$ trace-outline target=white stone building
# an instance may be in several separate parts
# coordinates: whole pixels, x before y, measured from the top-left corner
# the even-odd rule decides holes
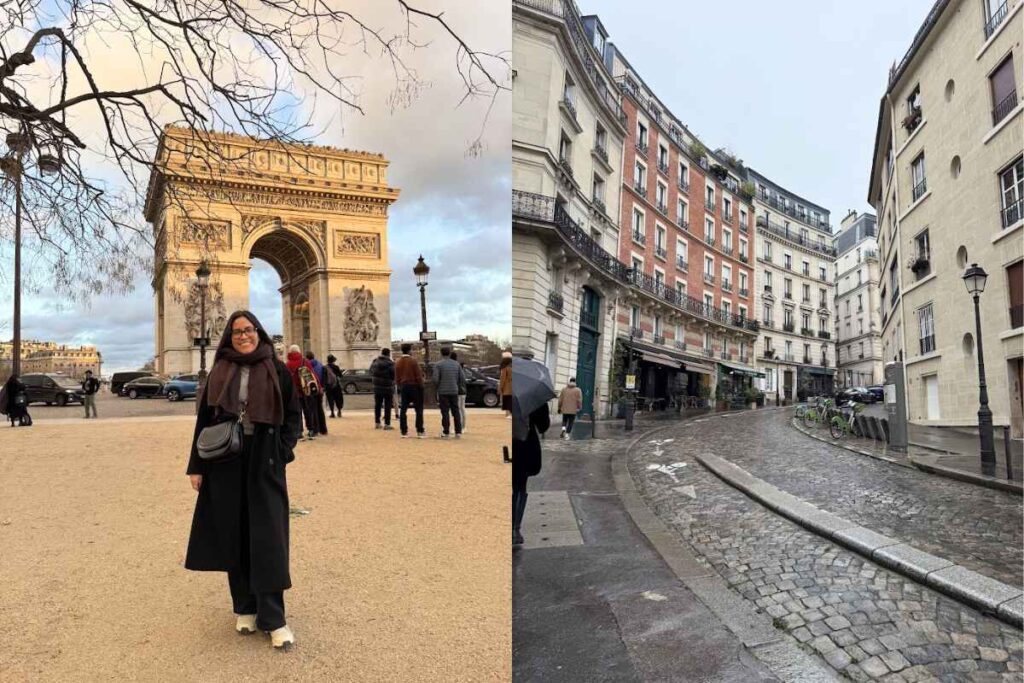
[[[875,216],[851,211],[843,220],[834,241],[837,255],[834,280],[836,289],[834,314],[837,367],[836,385],[840,387],[863,387],[883,383],[883,373],[881,337],[881,309],[878,286],[879,274],[878,251]]]
[[[974,305],[961,276],[975,262],[989,273],[987,286],[979,301],[989,400],[995,425],[1011,425],[1016,436],[1022,435],[1022,383],[1024,379],[1024,278],[1022,262],[1024,255],[1024,118],[1018,94],[1024,57],[1022,46],[1022,1],[939,0],[932,8],[907,51],[890,72],[880,106],[868,197],[878,216],[883,358],[904,361],[908,419],[925,425],[976,426],[979,403],[979,380]]]

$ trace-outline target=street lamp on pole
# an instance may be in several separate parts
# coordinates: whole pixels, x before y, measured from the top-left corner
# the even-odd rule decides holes
[[[23,201],[23,177],[25,169],[25,160],[32,148],[32,139],[22,124],[18,132],[7,133],[6,140],[9,152],[0,159],[0,172],[14,181],[15,191],[14,279],[13,305],[12,376],[20,376],[21,344],[21,219]],[[38,151],[37,167],[42,175],[52,175],[59,173],[61,165],[60,158],[47,147]]]
[[[420,292],[422,331],[421,335],[424,352],[424,364],[429,366],[429,342],[427,332],[428,330],[427,323],[425,297],[425,289],[428,283],[429,265],[428,267],[421,254],[413,270]]]
[[[200,367],[198,375],[200,384],[204,384],[206,376],[206,358],[205,353],[208,342],[206,334],[205,300],[211,272],[205,260],[203,260],[195,272],[198,284],[200,297],[200,323],[199,336],[200,358]]]
[[[989,407],[984,365],[982,331],[980,321],[980,313],[979,302],[980,294],[984,291],[987,279],[987,273],[975,263],[963,273],[963,278],[969,294],[973,297],[976,327],[979,380],[979,400],[978,421],[981,465],[983,474],[990,475],[994,474],[995,468],[995,458],[992,413]]]

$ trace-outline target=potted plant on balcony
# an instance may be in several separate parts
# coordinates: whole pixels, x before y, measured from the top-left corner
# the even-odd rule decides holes
[[[908,133],[912,133],[920,123],[922,119],[922,111],[920,107],[913,107],[903,121],[902,124]]]
[[[750,181],[744,181],[740,187],[740,194],[743,199],[748,202],[752,201],[755,195],[755,185]]]
[[[926,271],[929,267],[929,259],[927,255],[919,253],[911,256],[908,263],[910,270],[916,274],[920,271]]]
[[[699,162],[704,161],[707,153],[706,149],[700,141],[694,140],[690,145],[689,149],[691,156]]]

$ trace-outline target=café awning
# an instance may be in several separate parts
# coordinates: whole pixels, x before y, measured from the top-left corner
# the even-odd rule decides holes
[[[720,366],[736,374],[742,374],[754,377],[765,377],[764,373],[752,367],[736,363],[724,361],[719,361]]]

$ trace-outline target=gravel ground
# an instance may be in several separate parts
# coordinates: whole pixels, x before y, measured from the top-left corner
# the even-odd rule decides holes
[[[0,651],[0,681],[203,680],[502,681],[511,679],[510,550],[508,540],[508,466],[501,461],[501,446],[509,442],[508,423],[499,412],[471,411],[469,434],[460,441],[400,439],[397,431],[374,431],[371,416],[357,413],[330,422],[331,436],[300,444],[288,470],[291,505],[309,512],[292,518],[291,555],[293,589],[285,593],[289,621],[298,641],[292,653],[273,652],[265,635],[236,636],[225,574],[187,572],[182,565],[195,496],[184,473],[192,423],[183,417],[68,423],[39,421],[33,428],[0,430],[0,517],[0,623],[5,624],[5,646]],[[439,434],[439,417],[428,412],[428,434]]]

